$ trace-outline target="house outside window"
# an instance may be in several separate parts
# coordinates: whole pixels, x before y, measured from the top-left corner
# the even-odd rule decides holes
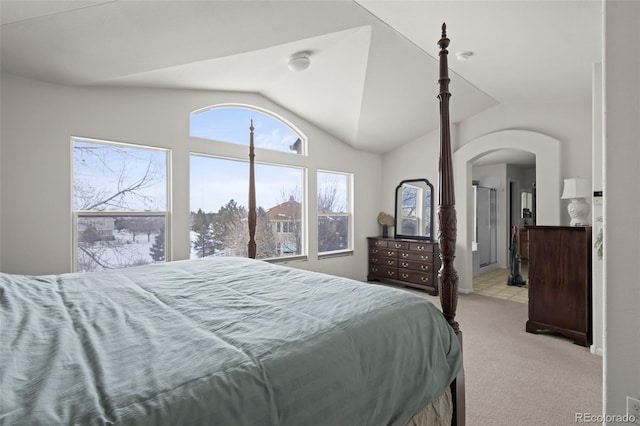
[[[317,171],[318,235],[318,253],[322,254],[352,250],[352,211],[351,204],[352,182],[353,178],[352,174],[328,171]]]
[[[73,161],[73,269],[77,271],[91,271],[122,268],[169,260],[167,239],[169,151],[127,144],[74,137],[72,141]]]
[[[303,252],[302,240],[303,234],[302,205],[292,194],[289,199],[271,208],[267,212],[267,217],[270,224],[270,229],[275,230],[273,234],[277,248],[276,256],[286,256],[301,255]]]

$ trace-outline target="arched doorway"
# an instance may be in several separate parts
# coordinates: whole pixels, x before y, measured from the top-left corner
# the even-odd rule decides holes
[[[536,132],[523,130],[504,130],[485,135],[473,140],[456,151],[453,155],[453,161],[455,181],[456,199],[456,207],[458,218],[458,231],[456,257],[456,267],[459,277],[459,292],[464,293],[472,293],[472,243],[473,221],[473,197],[471,164],[475,159],[494,151],[504,149],[517,149],[527,151],[536,155],[536,188],[537,192],[536,203],[537,225],[560,225],[560,190],[561,186],[560,171],[560,141],[544,134]]]

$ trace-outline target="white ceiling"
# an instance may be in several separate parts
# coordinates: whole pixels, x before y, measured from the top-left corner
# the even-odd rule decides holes
[[[356,148],[381,154],[438,128],[438,42],[442,22],[446,22],[450,40],[451,122],[460,121],[502,102],[590,100],[592,63],[601,61],[601,0],[425,1],[413,0],[303,1],[60,1],[0,0],[2,72],[68,85],[136,86],[255,92],[267,97]],[[311,66],[305,71],[297,72],[287,69],[288,57],[303,50],[311,53]],[[456,61],[455,52],[474,51],[469,61]]]

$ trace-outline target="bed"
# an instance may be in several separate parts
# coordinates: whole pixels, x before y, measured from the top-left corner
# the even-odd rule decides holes
[[[253,143],[250,147],[249,259],[217,257],[161,263],[119,270],[39,276],[0,274],[0,424],[15,425],[100,424],[145,425],[151,424],[194,425],[385,425],[464,424],[464,401],[461,333],[455,318],[458,278],[452,263],[455,255],[455,219],[448,114],[448,78],[446,29],[444,25],[440,45],[441,165],[439,212],[442,267],[439,274],[442,311],[425,298],[403,290],[277,265],[255,259],[255,190],[253,186]]]

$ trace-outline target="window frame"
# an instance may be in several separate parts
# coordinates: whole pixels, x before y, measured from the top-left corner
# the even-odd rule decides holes
[[[337,257],[349,255],[353,255],[354,251],[354,231],[355,227],[354,220],[354,178],[353,172],[347,172],[318,168],[316,171],[316,201],[319,195],[320,183],[318,177],[320,173],[329,174],[342,175],[346,177],[347,183],[345,198],[347,213],[324,214],[319,212],[319,208],[316,208],[316,229],[318,230],[321,216],[347,216],[349,225],[347,238],[348,244],[346,249],[326,251],[321,252],[319,247],[320,239],[318,234],[317,241],[318,259]]]
[[[71,172],[70,176],[71,190],[70,205],[72,226],[71,263],[71,272],[77,272],[79,243],[78,224],[79,220],[84,217],[164,217],[164,229],[165,239],[164,243],[165,253],[164,251],[165,262],[173,261],[173,253],[171,225],[172,187],[172,150],[167,148],[163,148],[133,143],[114,141],[78,136],[71,136],[70,141],[70,152]],[[74,150],[76,141],[113,146],[118,146],[138,149],[150,151],[159,151],[165,153],[165,185],[166,203],[165,210],[150,211],[136,210],[127,211],[119,210],[76,210],[74,205],[75,162]]]

